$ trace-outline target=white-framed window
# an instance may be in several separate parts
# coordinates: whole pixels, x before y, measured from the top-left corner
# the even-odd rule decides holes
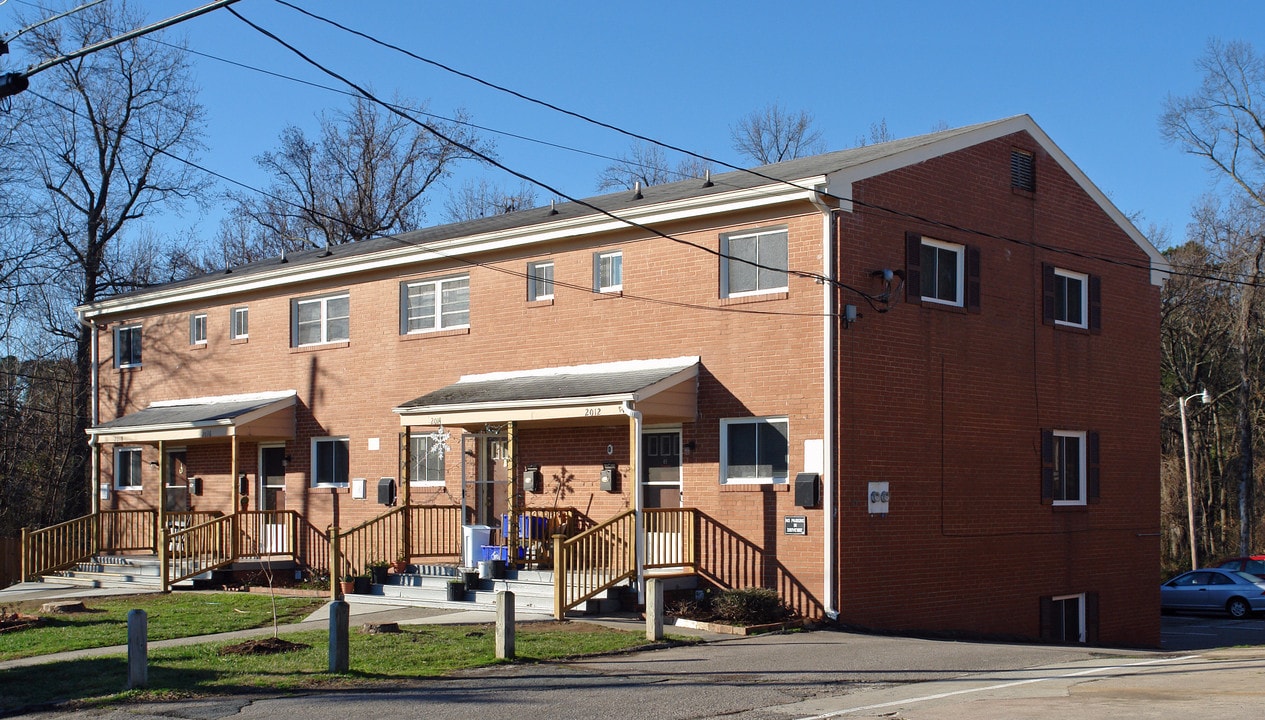
[[[142,486],[142,449],[138,447],[117,447],[114,452],[114,472],[115,488],[123,490],[140,490]]]
[[[1047,634],[1043,639],[1048,641],[1066,643],[1085,643],[1087,635],[1086,620],[1086,595],[1082,594],[1056,596],[1050,599]]]
[[[554,263],[550,261],[529,263],[528,268],[528,301],[547,300],[554,298]]]
[[[786,291],[788,287],[788,234],[786,229],[770,230],[722,235],[720,239],[720,273],[722,297],[734,297]]]
[[[789,465],[789,429],[787,417],[758,417],[722,419],[720,431],[721,451],[721,484],[778,484],[787,482]]]
[[[414,486],[443,486],[445,476],[444,457],[439,448],[439,440],[430,434],[412,434],[410,438],[410,484]]]
[[[349,483],[349,437],[319,437],[312,439],[312,486],[317,487],[346,487]]]
[[[922,237],[920,255],[920,292],[922,301],[957,306],[964,306],[965,266],[965,246]]]
[[[1052,497],[1054,505],[1081,505],[1086,503],[1086,433],[1082,431],[1073,431],[1051,430],[1053,447],[1053,476]]]
[[[406,334],[469,327],[470,315],[469,275],[458,276],[433,280],[401,283],[401,333]]]
[[[1055,324],[1083,328],[1088,328],[1088,303],[1089,275],[1056,268],[1054,268],[1054,291],[1055,299],[1054,318]]]
[[[236,307],[231,310],[231,317],[230,338],[235,340],[238,339],[245,339],[249,337],[249,316],[248,307]]]
[[[142,325],[131,325],[116,328],[114,332],[115,367],[121,368],[141,366],[142,331]]]
[[[600,293],[617,292],[622,291],[622,251],[606,251],[593,254],[594,276],[594,290]]]
[[[204,313],[190,315],[190,344],[195,345],[207,344],[207,315]]]
[[[305,346],[348,341],[350,324],[349,311],[349,293],[345,293],[310,298],[296,299],[292,301],[293,346]]]

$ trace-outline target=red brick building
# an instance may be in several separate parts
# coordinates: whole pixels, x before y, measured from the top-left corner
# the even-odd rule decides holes
[[[423,533],[461,535],[460,524],[498,525],[501,514],[547,518],[549,529],[511,522],[485,542],[514,548],[623,516],[636,523],[636,575],[655,565],[682,565],[716,586],[771,586],[802,613],[866,627],[1157,646],[1159,285],[1165,265],[1158,252],[1027,116],[913,138],[531,210],[278,258],[103,301],[78,310],[98,331],[98,416],[90,433],[99,462],[101,516],[131,508],[222,515],[286,511],[314,530],[353,526],[383,514],[378,486],[419,515],[402,527],[410,560],[464,553]],[[460,509],[457,522],[422,520],[421,508]],[[688,523],[667,527],[656,508],[688,509]],[[314,566],[315,540],[285,550]],[[255,543],[295,543],[262,529]]]

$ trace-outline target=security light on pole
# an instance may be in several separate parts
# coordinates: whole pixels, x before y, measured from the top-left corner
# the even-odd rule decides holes
[[[1192,570],[1198,568],[1193,491],[1193,485],[1186,403],[1195,398],[1199,398],[1204,405],[1211,403],[1211,397],[1205,388],[1198,393],[1181,398],[1179,404],[1184,454],[1184,459],[1186,482],[1186,494],[1188,517],[1188,531]]]

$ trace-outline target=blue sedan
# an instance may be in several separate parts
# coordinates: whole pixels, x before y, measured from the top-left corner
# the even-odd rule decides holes
[[[1265,579],[1247,572],[1218,569],[1201,569],[1182,574],[1161,585],[1161,607],[1163,611],[1177,610],[1200,611],[1224,611],[1236,619],[1247,618],[1252,612],[1265,612]]]

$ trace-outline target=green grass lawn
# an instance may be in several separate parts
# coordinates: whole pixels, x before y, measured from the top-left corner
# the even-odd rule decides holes
[[[16,632],[0,633],[0,660],[50,654],[70,650],[127,644],[127,613],[133,609],[143,609],[147,612],[148,637],[152,641],[269,626],[272,622],[271,598],[264,594],[180,592],[163,595],[116,596],[84,599],[89,612],[47,616],[42,626]],[[287,623],[299,621],[326,602],[324,598],[277,597],[278,622]],[[39,601],[4,609],[39,615]]]
[[[490,625],[466,626],[427,625],[407,627],[399,634],[368,635],[354,628],[349,637],[350,672],[336,675],[328,673],[328,637],[325,631],[282,633],[284,639],[309,645],[307,649],[270,656],[219,655],[220,648],[230,643],[207,643],[171,648],[150,648],[148,690],[124,692],[127,671],[125,655],[76,660],[0,671],[0,714],[53,702],[125,699],[153,699],[282,691],[333,686],[399,686],[401,682],[426,678],[462,669],[499,663],[494,656],[494,627]],[[518,661],[544,661],[581,655],[616,652],[647,645],[644,635],[580,623],[523,623],[517,627],[516,646]]]

